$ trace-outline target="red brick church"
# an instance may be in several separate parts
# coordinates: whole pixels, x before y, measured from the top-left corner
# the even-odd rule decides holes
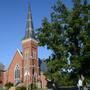
[[[34,82],[35,81],[36,83],[40,83],[41,87],[45,88],[44,87],[46,86],[46,81],[44,75],[43,77],[43,73],[42,75],[39,68],[38,57],[38,42],[35,37],[33,25],[32,19],[32,15],[30,6],[29,4],[28,11],[27,20],[26,24],[26,28],[25,35],[22,41],[22,52],[17,49],[15,54],[9,67],[6,71],[3,71],[3,79],[2,77],[3,84],[7,83],[8,82],[15,83],[13,84],[21,83],[28,84],[26,83],[30,84]]]

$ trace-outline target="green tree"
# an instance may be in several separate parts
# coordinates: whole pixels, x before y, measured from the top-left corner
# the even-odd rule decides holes
[[[43,19],[42,23],[42,27],[38,29],[38,38],[40,42],[39,45],[41,46],[45,46],[52,51],[52,55],[47,59],[47,65],[48,69],[46,73],[45,74],[47,77],[49,79],[57,85],[59,86],[64,85],[64,86],[71,85],[77,85],[78,76],[82,75],[81,74],[85,76],[85,78],[89,78],[90,70],[90,11],[90,5],[88,4],[88,0],[72,0],[72,8],[70,9],[67,7],[66,6],[63,1],[59,0],[58,0],[54,6],[52,8],[53,10],[51,14],[51,19],[50,21],[46,18]]]

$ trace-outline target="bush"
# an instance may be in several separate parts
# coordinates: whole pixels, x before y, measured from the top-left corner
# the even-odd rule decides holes
[[[17,88],[16,86],[16,90],[26,90],[26,87],[22,86],[18,86]]]
[[[5,84],[5,87],[8,89],[13,86],[13,83],[9,82]]]

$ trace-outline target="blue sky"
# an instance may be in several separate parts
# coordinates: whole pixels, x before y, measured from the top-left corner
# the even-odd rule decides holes
[[[0,0],[0,62],[1,62],[8,67],[8,66],[13,58],[13,57],[15,53],[17,48],[21,51],[22,50],[22,46],[21,41],[24,36],[26,23],[27,11],[28,4],[28,0]],[[51,10],[51,5],[56,1],[54,0],[30,0],[31,7],[32,11],[33,19],[34,29],[36,29],[40,27],[41,26],[41,22],[43,18],[44,17],[48,17],[49,19],[50,15],[49,17]],[[41,58],[46,58],[52,53],[45,48],[46,47],[42,48],[44,47],[39,47],[38,50],[38,56]],[[69,6],[71,6],[70,0],[63,0],[67,2],[64,2]]]

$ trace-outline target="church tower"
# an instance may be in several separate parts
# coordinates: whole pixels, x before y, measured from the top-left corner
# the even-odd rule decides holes
[[[38,57],[38,42],[35,37],[33,25],[32,16],[30,5],[28,7],[28,13],[27,17],[26,28],[25,35],[22,41],[23,54],[24,62],[24,74],[23,78],[24,76],[24,81],[25,83],[29,83],[30,84],[34,82],[32,81],[37,81],[38,80],[39,72]]]

